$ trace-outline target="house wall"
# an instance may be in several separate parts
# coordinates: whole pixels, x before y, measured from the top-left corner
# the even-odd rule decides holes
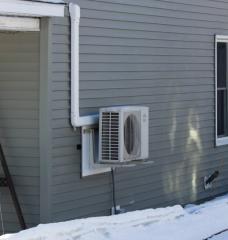
[[[40,191],[39,166],[39,78],[39,33],[0,32],[0,137],[6,157],[7,162],[11,173],[26,222],[29,227],[39,223],[39,195]],[[13,232],[21,229],[20,228],[8,188],[0,188],[0,201],[2,205],[4,226],[6,232]],[[2,232],[2,224],[0,224],[0,235]],[[0,177],[3,173],[0,166]]]
[[[118,169],[116,173],[117,204],[129,210],[188,203],[226,192],[228,188],[228,164],[227,160],[228,146],[219,147],[215,148],[214,130],[215,126],[214,69],[214,34],[228,34],[228,3],[222,1],[200,0],[140,0],[74,0],[81,8],[80,37],[80,108],[81,114],[87,114],[98,111],[99,107],[121,105],[145,105],[150,107],[150,159],[155,164],[125,169]],[[109,214],[112,205],[111,184],[110,174],[106,173],[85,178],[80,178],[80,171],[81,151],[76,149],[76,145],[80,143],[80,132],[74,132],[70,124],[70,36],[69,19],[54,18],[53,22],[52,37],[52,57],[53,61],[52,76],[52,181],[51,185],[52,199],[52,221],[59,221],[77,217]],[[203,191],[203,177],[210,174],[216,170],[220,170],[220,176],[211,191]]]

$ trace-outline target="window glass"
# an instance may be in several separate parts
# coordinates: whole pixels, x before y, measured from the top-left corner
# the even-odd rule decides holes
[[[223,137],[228,136],[227,127],[227,121],[228,117],[227,112],[228,114],[227,107],[227,48],[227,43],[223,42],[218,42],[217,45],[217,137]]]
[[[218,66],[217,67],[217,87],[226,87],[226,75],[227,57],[227,43],[217,43],[217,62]]]
[[[217,126],[217,132],[218,136],[224,136],[226,134],[225,129],[225,110],[224,112],[225,107],[226,97],[226,93],[223,91],[218,91],[217,96],[217,119],[218,123]]]

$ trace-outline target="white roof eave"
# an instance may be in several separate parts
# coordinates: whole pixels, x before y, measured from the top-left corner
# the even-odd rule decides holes
[[[57,4],[64,4],[65,3],[64,0],[27,0],[25,1],[38,2],[52,3]]]
[[[1,0],[0,3],[0,15],[5,16],[17,16],[38,17],[63,17],[64,15],[64,9],[65,5],[64,4],[60,4],[59,0],[45,1],[39,1],[11,0]],[[54,1],[58,1],[58,3],[54,3]],[[62,0],[61,3],[63,3]]]

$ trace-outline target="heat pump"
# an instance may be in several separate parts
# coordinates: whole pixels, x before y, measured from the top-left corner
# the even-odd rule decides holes
[[[99,114],[100,112],[99,125],[99,155],[98,162],[108,164],[119,164],[124,163],[135,160],[147,159],[149,154],[149,108],[140,106],[122,106],[116,107],[101,108]]]

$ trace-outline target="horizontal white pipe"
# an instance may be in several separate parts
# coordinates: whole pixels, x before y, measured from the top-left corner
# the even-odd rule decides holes
[[[80,127],[90,125],[97,124],[99,119],[99,115],[80,116],[79,109],[79,34],[80,12],[80,8],[77,4],[70,3],[69,8],[71,20],[71,123],[73,127]]]

